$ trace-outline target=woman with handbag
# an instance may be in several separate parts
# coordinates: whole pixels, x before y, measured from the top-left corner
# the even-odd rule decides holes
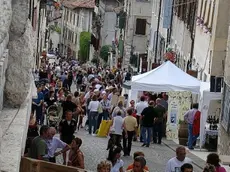
[[[100,104],[99,111],[100,109],[98,120],[98,127],[99,129],[102,119],[105,120],[107,120],[108,119],[111,107],[110,101],[108,99],[106,94],[105,93],[102,97],[102,101],[101,99]]]

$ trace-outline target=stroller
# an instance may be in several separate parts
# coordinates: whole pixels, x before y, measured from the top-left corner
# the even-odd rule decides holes
[[[60,119],[58,110],[58,106],[56,105],[51,105],[51,106],[47,108],[46,121],[47,119],[47,125],[51,127],[55,127],[57,129],[58,127],[58,123],[59,125]]]

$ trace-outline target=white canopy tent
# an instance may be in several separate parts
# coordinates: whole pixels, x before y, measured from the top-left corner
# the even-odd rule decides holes
[[[201,82],[201,89],[200,100],[199,105],[200,103],[199,110],[201,111],[200,128],[200,134],[199,139],[200,137],[200,141],[199,145],[201,149],[202,148],[204,141],[205,137],[204,137],[206,133],[205,132],[205,127],[208,115],[209,105],[210,105],[210,101],[215,100],[221,100],[222,98],[222,93],[218,92],[210,92],[210,83]]]
[[[200,84],[201,82],[197,79],[191,76],[180,69],[170,61],[167,61],[160,66],[155,69],[140,75],[134,76],[132,77],[131,88],[131,99],[135,100],[139,91],[149,91],[160,92],[179,91],[189,91],[193,93],[198,94],[200,93]]]

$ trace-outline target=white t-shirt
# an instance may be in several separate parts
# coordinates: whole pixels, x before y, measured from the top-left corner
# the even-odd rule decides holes
[[[180,168],[181,168],[182,165],[186,163],[190,163],[191,165],[192,161],[190,158],[185,157],[184,161],[180,161],[175,157],[173,158],[171,158],[167,163],[165,172],[181,172]]]
[[[90,111],[91,112],[98,112],[99,101],[90,101],[88,108]]]
[[[116,164],[113,166],[110,172],[120,172],[120,168],[124,166],[124,164],[123,160],[119,159],[120,160],[117,160]]]
[[[111,129],[113,133],[118,135],[122,135],[123,129],[123,118],[121,116],[117,116],[113,118],[113,125]]]
[[[136,107],[137,115],[140,116],[141,116],[142,111],[147,107],[148,107],[148,103],[144,101],[141,101],[137,103]]]

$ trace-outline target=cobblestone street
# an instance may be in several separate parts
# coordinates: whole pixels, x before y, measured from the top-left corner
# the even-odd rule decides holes
[[[107,150],[106,152],[107,142],[107,138],[103,138],[95,137],[90,135],[83,129],[81,129],[77,134],[76,132],[76,136],[80,137],[83,141],[81,148],[84,154],[85,158],[85,165],[86,169],[95,172],[96,170],[97,165],[101,160],[105,160],[107,158],[108,152]],[[141,143],[139,142],[133,142],[132,151],[131,155],[136,151],[142,151],[146,154],[145,155],[150,172],[164,172],[167,161],[174,156],[175,156],[175,152],[174,151],[163,144],[161,145],[154,145],[152,144],[149,148],[143,147],[141,147]],[[133,161],[132,156],[128,157],[123,157],[122,155],[122,160],[124,160],[125,164],[125,168]],[[201,172],[202,170],[194,165],[194,172]],[[58,163],[62,163],[62,158],[60,155],[57,159]]]

